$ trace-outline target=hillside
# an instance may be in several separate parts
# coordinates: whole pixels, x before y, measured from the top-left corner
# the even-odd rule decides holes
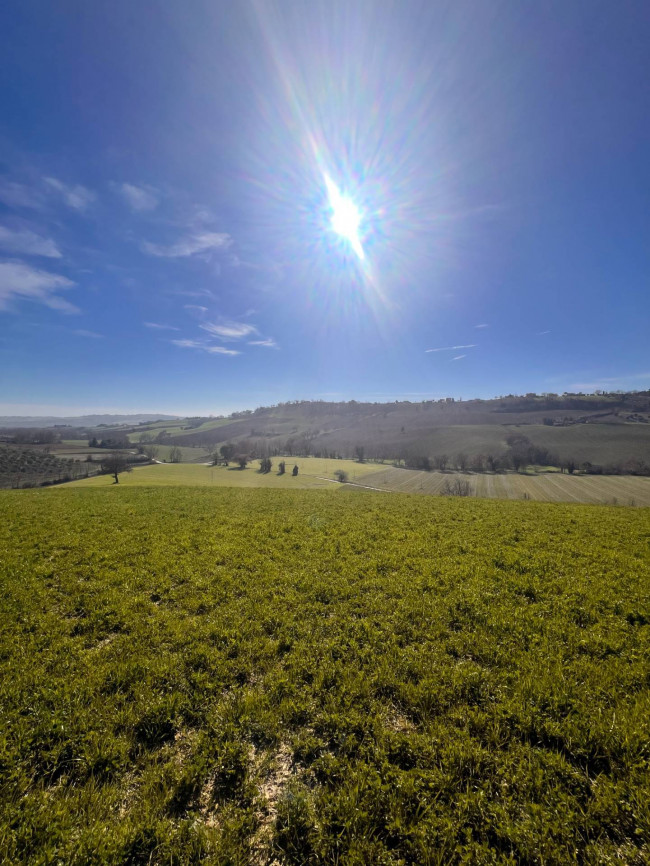
[[[8,863],[123,864],[328,864],[619,863],[642,866],[650,854],[648,751],[650,727],[647,510],[441,499],[373,494],[334,496],[325,491],[108,488],[104,489],[0,492],[2,615],[0,682],[3,795],[0,804],[0,861]]]
[[[125,424],[129,425],[152,422],[159,420],[174,420],[177,416],[161,414],[148,414],[136,413],[134,414],[98,414],[62,417],[58,416],[0,416],[0,428],[23,427],[60,427],[64,426],[81,427],[96,427],[102,425],[112,426]]]
[[[377,459],[404,459],[410,455],[434,456],[443,453],[450,456],[462,452],[472,455],[504,452],[508,448],[506,438],[514,432],[523,433],[535,445],[551,449],[562,459],[574,458],[580,463],[587,461],[598,464],[638,459],[650,461],[650,394],[637,394],[532,398],[504,398],[488,401],[400,403],[382,404],[308,402],[285,404],[234,415],[227,419],[195,419],[183,429],[158,427],[156,434],[171,443],[212,448],[229,441],[236,442],[256,453],[277,453],[352,457],[358,445],[364,448],[366,456]]]

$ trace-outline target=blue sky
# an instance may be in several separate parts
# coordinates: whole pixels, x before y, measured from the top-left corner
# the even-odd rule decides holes
[[[649,387],[650,163],[650,8],[646,2],[481,2],[293,0],[243,0],[239,2],[4,0],[0,13],[0,414],[147,411],[208,414],[299,398],[382,400],[490,396],[507,393]],[[361,259],[352,243],[334,232],[326,178],[359,209]]]

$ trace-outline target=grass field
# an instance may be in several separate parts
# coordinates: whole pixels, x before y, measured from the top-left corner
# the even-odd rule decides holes
[[[139,442],[142,435],[146,433],[155,436],[166,430],[173,437],[185,436],[189,434],[199,433],[232,423],[230,419],[208,419],[197,427],[188,427],[189,423],[187,419],[179,419],[181,420],[170,422],[160,422],[149,425],[143,425],[129,435],[130,440],[135,443]]]
[[[131,486],[184,486],[261,487],[299,489],[328,488],[337,489],[341,486],[334,483],[334,472],[341,468],[348,473],[350,479],[362,484],[365,476],[376,472],[377,465],[315,458],[284,458],[287,466],[287,472],[281,476],[277,473],[277,464],[280,458],[275,458],[272,472],[264,475],[259,472],[259,461],[254,461],[244,471],[235,466],[225,467],[213,467],[201,464],[161,464],[135,468],[131,473],[120,475],[120,485]],[[103,487],[114,483],[110,476],[100,476],[83,480],[83,486]],[[299,467],[299,475],[293,478],[291,471],[296,463]]]
[[[172,464],[138,467],[131,473],[120,476],[120,484],[127,486],[195,486],[264,487],[297,489],[330,488],[334,490],[345,489],[345,485],[332,484],[337,468],[346,471],[351,483],[393,492],[440,495],[447,480],[466,479],[470,485],[471,495],[482,498],[521,499],[555,502],[580,502],[597,504],[650,506],[650,478],[626,476],[571,476],[553,472],[536,475],[525,475],[512,472],[501,474],[473,474],[426,472],[395,468],[389,465],[309,458],[285,458],[289,471],[283,476],[277,476],[277,458],[270,474],[259,474],[257,461],[242,471],[234,467],[211,467],[200,464]],[[67,487],[104,487],[113,483],[110,476],[96,476],[69,483]],[[294,461],[300,466],[300,473],[296,479],[290,475]]]
[[[647,510],[382,495],[329,496],[323,491],[118,488],[1,492],[0,763],[0,862],[34,864],[346,864],[645,864],[650,857],[650,684],[649,523]]]

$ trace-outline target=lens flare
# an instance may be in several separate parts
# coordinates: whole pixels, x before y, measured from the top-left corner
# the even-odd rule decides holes
[[[361,261],[365,258],[364,252],[359,235],[361,216],[359,210],[351,199],[347,196],[343,195],[331,178],[326,175],[325,180],[331,211],[331,227],[333,231],[345,240],[351,247]]]

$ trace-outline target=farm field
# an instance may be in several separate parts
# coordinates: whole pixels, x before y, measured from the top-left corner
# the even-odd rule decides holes
[[[130,440],[135,443],[139,442],[142,434],[147,434],[155,436],[164,431],[168,432],[171,436],[180,437],[190,434],[199,433],[232,423],[230,419],[206,419],[200,426],[187,428],[189,423],[187,419],[182,419],[172,422],[160,422],[148,425],[141,425],[136,430],[129,434]]]
[[[648,510],[374,494],[331,497],[323,491],[132,488],[121,484],[115,488],[1,492],[0,747],[3,787],[0,803],[0,862],[39,864],[384,864],[645,864],[650,856],[650,685],[646,663],[650,649],[650,527]]]
[[[336,490],[346,489],[346,485],[333,484],[335,470],[340,469],[347,472],[350,483],[393,492],[440,495],[446,482],[461,478],[469,483],[472,497],[565,502],[650,506],[650,478],[627,476],[571,476],[553,472],[531,475],[513,473],[485,474],[427,472],[396,468],[389,465],[311,458],[284,458],[289,471],[283,476],[277,476],[278,458],[274,458],[274,468],[270,474],[259,474],[257,460],[242,471],[234,467],[212,467],[201,464],[170,464],[136,467],[131,473],[120,476],[120,486],[207,486],[288,488],[295,489],[326,488]],[[104,487],[113,483],[111,477],[103,475],[72,482],[65,487]],[[290,475],[294,462],[299,463],[300,473],[296,479]]]
[[[457,479],[463,479],[469,484],[471,496],[482,498],[512,499],[516,500],[527,499],[551,502],[578,502],[594,504],[608,504],[650,506],[650,478],[631,476],[602,476],[570,475],[557,472],[544,472],[539,474],[499,473],[471,473],[429,472],[401,469],[387,466],[363,477],[363,483],[373,487],[397,492],[440,495],[446,482],[452,483]]]
[[[555,427],[540,425],[523,426],[516,429],[526,435],[536,444],[558,453],[561,458],[574,458],[580,463],[588,460],[593,463],[605,464],[638,457],[650,463],[650,425],[627,423],[618,424],[579,424],[568,427]]]
[[[198,486],[286,488],[293,489],[326,488],[338,489],[342,486],[334,483],[334,472],[340,468],[348,472],[349,478],[362,484],[364,477],[376,472],[376,465],[354,463],[350,461],[329,460],[317,458],[284,458],[288,471],[282,476],[277,475],[277,464],[281,458],[274,458],[272,471],[267,474],[259,473],[259,461],[253,461],[244,471],[233,465],[229,467],[214,467],[202,464],[160,464],[134,468],[132,472],[120,476],[120,485],[129,486]],[[102,487],[113,484],[109,476],[100,476],[83,480],[83,486]],[[299,466],[299,474],[296,478],[290,474],[295,463]]]
[[[413,453],[421,452],[429,455],[446,454],[452,456],[461,452],[471,455],[482,453],[500,453],[507,448],[506,437],[514,433],[523,434],[536,445],[545,447],[559,455],[561,459],[574,458],[579,464],[588,460],[593,463],[605,464],[638,457],[650,462],[650,425],[620,423],[616,424],[578,424],[566,427],[555,427],[538,424],[504,425],[461,425],[435,428],[414,442],[412,448]]]

